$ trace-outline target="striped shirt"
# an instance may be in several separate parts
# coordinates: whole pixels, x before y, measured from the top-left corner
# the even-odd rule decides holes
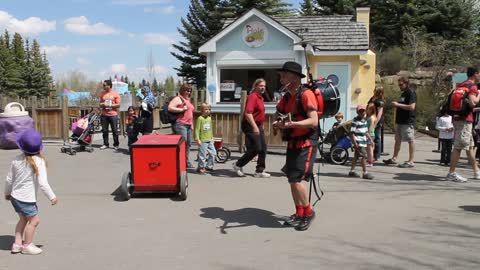
[[[366,119],[362,119],[357,116],[352,121],[351,127],[350,131],[354,134],[355,139],[359,147],[366,147],[367,145],[367,139],[368,125]]]

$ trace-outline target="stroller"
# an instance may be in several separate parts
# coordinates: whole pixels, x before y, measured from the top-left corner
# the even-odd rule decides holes
[[[322,159],[326,160],[334,164],[341,165],[345,164],[349,158],[349,154],[348,150],[352,148],[352,144],[351,140],[349,136],[350,132],[349,132],[351,125],[351,120],[343,123],[336,128],[332,129],[326,134],[325,138],[321,135],[319,140],[318,149]],[[330,144],[331,146],[328,152],[324,150],[324,144]]]
[[[71,155],[75,155],[79,151],[86,151],[90,153],[94,151],[92,144],[92,140],[95,128],[95,124],[99,119],[99,115],[95,113],[89,113],[72,124],[71,127],[72,134],[69,139],[69,140],[65,142],[61,149],[60,148],[61,153],[67,153]]]

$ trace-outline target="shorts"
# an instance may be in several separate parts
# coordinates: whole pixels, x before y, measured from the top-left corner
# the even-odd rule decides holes
[[[34,201],[33,203],[29,202],[24,202],[14,199],[16,198],[11,197],[10,201],[16,212],[24,216],[28,217],[32,217],[38,214],[38,208],[36,203]]]
[[[405,124],[397,124],[395,131],[395,140],[400,140],[403,142],[413,142],[414,140],[414,129],[413,125]]]
[[[302,181],[302,180],[309,181],[313,174],[313,168],[316,157],[318,140],[310,140],[310,145],[303,148],[287,148],[286,159],[286,169],[284,172],[286,173],[289,183],[298,183]]]
[[[474,144],[472,132],[472,124],[471,122],[461,121],[454,121],[453,126],[454,124],[454,147],[452,148],[459,150],[468,150],[473,147],[474,147]]]
[[[358,159],[359,158],[363,158],[367,156],[366,149],[366,147],[357,147],[359,148],[355,148],[354,154],[354,158]]]

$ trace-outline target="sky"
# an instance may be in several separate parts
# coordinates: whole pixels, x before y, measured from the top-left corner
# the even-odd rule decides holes
[[[129,79],[137,82],[144,78],[149,79],[147,68],[151,52],[153,61],[156,80],[162,81],[168,76],[176,76],[176,72],[173,68],[181,65],[170,53],[173,49],[172,44],[176,44],[183,39],[176,29],[181,26],[181,18],[187,16],[190,0],[0,0],[0,32],[8,29],[11,34],[18,32],[25,38],[38,40],[42,50],[46,52],[54,78],[59,78],[72,71],[81,71],[91,80],[100,80],[117,75],[128,75]],[[300,0],[287,0],[294,9],[298,7]]]

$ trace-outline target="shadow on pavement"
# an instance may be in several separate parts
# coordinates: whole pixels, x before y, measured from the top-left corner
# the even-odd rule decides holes
[[[438,176],[424,174],[406,173],[397,173],[393,178],[394,180],[411,181],[443,181],[443,178]]]
[[[200,209],[202,212],[199,217],[214,219],[220,219],[225,222],[219,227],[221,234],[227,234],[227,229],[238,228],[242,227],[255,226],[262,228],[285,228],[280,222],[284,220],[277,216],[272,212],[261,209],[253,208],[245,208],[234,210],[225,210],[220,207],[209,207]],[[228,225],[234,223],[236,225]]]
[[[480,205],[462,205],[464,206],[460,206],[458,207],[464,210],[464,211],[468,211],[478,213],[480,213]]]
[[[0,235],[0,250],[11,250],[12,244],[14,243],[15,239],[15,237],[11,235]]]

